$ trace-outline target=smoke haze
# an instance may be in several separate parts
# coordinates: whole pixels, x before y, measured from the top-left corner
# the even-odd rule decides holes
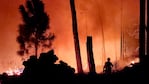
[[[102,61],[103,52],[102,48],[104,47],[103,44],[102,27],[105,41],[105,49],[106,57],[111,57],[111,61],[113,62],[120,57],[120,30],[122,26],[128,33],[135,32],[132,30],[138,28],[139,20],[139,0],[75,0],[76,10],[77,14],[78,28],[80,44],[83,67],[84,70],[87,70],[86,43],[86,39],[88,35],[92,36],[93,38],[93,50],[96,67],[96,71],[99,72],[101,71],[101,68],[97,68],[101,65]],[[69,0],[42,0],[45,4],[45,8],[50,17],[50,22],[51,32],[54,32],[56,37],[53,43],[53,44],[52,48],[55,50],[55,54],[59,57],[60,60],[63,60],[73,67],[76,68],[76,61],[74,47],[73,35],[72,31],[71,14]],[[16,51],[19,49],[16,41],[18,26],[22,21],[21,20],[21,16],[18,9],[19,5],[24,4],[25,0],[1,0],[0,3],[0,12],[1,10],[0,17],[0,39],[1,37],[0,44],[0,72],[2,72],[8,70],[8,68],[21,67],[22,67],[22,62],[21,57],[17,56]],[[131,55],[133,51],[137,48],[138,44],[138,40],[137,40],[126,33],[127,37],[129,37],[129,42],[128,40],[127,45],[129,45],[129,55]]]

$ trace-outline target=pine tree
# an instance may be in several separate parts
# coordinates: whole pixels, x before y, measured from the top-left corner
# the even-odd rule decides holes
[[[28,53],[31,47],[33,47],[35,50],[35,55],[37,56],[39,46],[41,48],[50,48],[51,46],[51,42],[52,42],[54,38],[54,34],[50,32],[49,31],[50,27],[49,26],[49,17],[45,11],[44,9],[44,5],[42,1],[43,0],[26,0],[25,7],[24,5],[20,5],[19,8],[19,10],[22,16],[23,24],[22,22],[19,26],[19,31],[18,29],[19,35],[17,38],[17,41],[20,45],[20,50],[18,52],[19,55],[29,54]]]

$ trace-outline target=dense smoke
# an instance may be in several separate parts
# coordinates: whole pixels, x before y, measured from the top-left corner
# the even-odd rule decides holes
[[[83,66],[84,70],[87,70],[86,43],[86,37],[90,34],[93,38],[93,51],[94,55],[95,63],[97,67],[97,72],[101,72],[101,67],[99,70],[98,66],[101,66],[102,60],[103,52],[102,48],[104,47],[103,42],[103,38],[102,33],[105,34],[104,35],[105,49],[106,57],[111,57],[113,63],[115,60],[120,58],[120,31],[122,26],[125,32],[127,33],[126,30],[131,30],[129,33],[135,32],[133,30],[135,27],[137,30],[136,24],[138,27],[139,20],[138,22],[139,16],[139,0],[135,1],[137,0],[125,1],[121,2],[121,0],[95,0],[97,1],[91,0],[76,0],[76,8],[77,14],[78,28],[80,44]],[[65,58],[64,60],[68,62],[71,65],[76,68],[76,60],[75,56],[73,38],[72,34],[71,15],[69,3],[69,0],[66,1],[66,3],[60,2],[62,1],[51,1],[52,9],[49,8],[46,10],[51,11],[49,14],[52,15],[51,20],[51,26],[53,30],[56,34],[56,38],[54,43],[54,47],[58,56],[62,59]],[[130,36],[127,36],[129,37],[124,39],[128,40],[127,45],[128,43],[131,50],[132,51],[128,52],[130,57],[132,55],[131,54],[138,46],[137,40],[133,38],[131,39],[130,40]],[[54,6],[55,3],[61,7]],[[130,45],[133,43],[135,45]],[[102,31],[102,27],[103,28],[103,32]]]
[[[101,67],[103,52],[103,38],[102,33],[104,34],[105,49],[106,57],[110,57],[112,62],[114,63],[117,58],[117,61],[120,57],[120,31],[122,26],[125,30],[129,30],[129,33],[134,32],[133,29],[137,25],[138,27],[139,21],[139,0],[75,0],[76,4],[77,17],[78,25],[79,38],[80,42],[81,53],[83,65],[83,70],[87,70],[86,44],[86,39],[88,35],[92,36],[93,38],[93,50],[96,67],[96,71],[99,72],[102,70],[102,65]],[[55,40],[52,46],[55,51],[55,54],[60,58],[58,59],[63,60],[73,67],[76,68],[76,62],[73,37],[71,19],[71,14],[69,0],[43,0],[45,4],[46,12],[49,14],[50,18],[50,26],[52,31],[56,36]],[[16,0],[10,1],[10,3],[4,2],[6,0],[1,0],[2,4],[6,4],[10,6],[11,7],[6,7],[3,5],[0,8],[3,8],[2,12],[0,15],[1,19],[0,20],[0,24],[2,23],[0,30],[1,31],[0,36],[1,40],[3,38],[3,39],[0,43],[3,46],[0,46],[1,55],[0,58],[0,72],[5,71],[10,67],[13,68],[16,66],[20,67],[21,65],[21,60],[17,56],[16,52],[18,48],[18,45],[16,41],[15,43],[15,39],[17,35],[17,30],[19,22],[20,24],[21,18],[19,14],[18,9],[18,8],[20,4],[25,3],[22,1],[23,2]],[[138,47],[137,39],[132,38],[128,35],[131,39],[127,42],[130,50],[129,55]],[[7,34],[7,39],[3,37],[6,36]],[[4,8],[8,8],[6,9],[4,11]],[[102,29],[103,29],[104,32],[102,32]],[[9,61],[11,61],[10,65]],[[123,3],[120,2],[123,1]],[[7,18],[2,18],[5,17]]]

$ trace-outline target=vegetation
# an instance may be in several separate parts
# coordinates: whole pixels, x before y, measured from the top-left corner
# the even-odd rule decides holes
[[[19,26],[19,31],[18,29],[19,35],[17,38],[17,41],[20,45],[20,50],[18,52],[19,55],[24,55],[25,53],[28,54],[30,49],[33,48],[35,49],[35,54],[37,57],[38,49],[39,47],[44,48],[50,48],[51,46],[51,42],[52,42],[54,38],[54,34],[49,32],[50,27],[49,26],[49,17],[45,11],[44,9],[44,5],[42,1],[43,0],[26,0],[26,3],[24,7],[24,5],[20,5],[19,8],[21,15],[22,15],[23,23],[22,22]]]

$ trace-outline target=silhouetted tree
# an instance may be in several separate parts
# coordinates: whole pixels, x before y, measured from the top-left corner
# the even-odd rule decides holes
[[[19,8],[21,15],[22,15],[23,23],[22,22],[19,26],[19,36],[17,37],[17,41],[20,45],[20,50],[18,52],[19,55],[24,55],[25,53],[28,54],[30,48],[35,48],[35,54],[37,57],[37,52],[39,47],[44,48],[42,49],[46,48],[50,48],[51,46],[51,42],[52,42],[54,38],[54,34],[49,32],[49,17],[45,11],[44,9],[44,5],[42,1],[43,0],[26,0],[26,3],[24,7],[24,5],[20,5]]]

